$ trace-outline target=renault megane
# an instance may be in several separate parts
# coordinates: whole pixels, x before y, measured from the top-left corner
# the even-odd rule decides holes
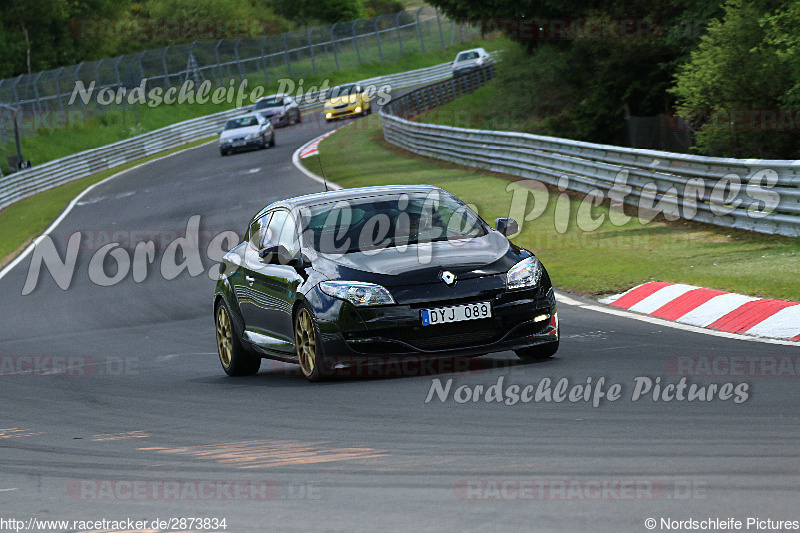
[[[214,296],[214,312],[219,359],[228,375],[256,374],[264,357],[299,364],[303,374],[312,382],[336,374],[338,369],[383,362],[388,358],[434,358],[478,355],[511,349],[524,361],[554,356],[559,345],[559,325],[553,288],[546,269],[533,253],[510,242],[508,236],[519,232],[514,219],[498,218],[493,229],[462,201],[440,188],[428,186],[382,186],[326,192],[274,202],[251,218],[243,241],[224,256]]]

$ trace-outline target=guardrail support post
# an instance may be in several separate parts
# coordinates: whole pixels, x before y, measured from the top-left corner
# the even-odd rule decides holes
[[[331,37],[331,41],[336,68],[336,70],[340,70],[340,68],[337,50],[337,41],[335,35],[335,29],[338,23],[334,23],[331,27],[330,33]]]
[[[312,71],[315,75],[317,72],[314,51],[313,47],[314,47],[312,39],[311,28],[308,28],[306,32],[307,39],[310,56],[311,61],[312,65]]]
[[[216,42],[214,49],[216,62],[216,67],[218,82],[222,86],[224,83],[224,78],[223,80],[221,61],[219,53],[219,48],[222,42],[221,39]]]
[[[283,35],[284,49],[284,57],[287,67],[288,71],[288,75],[291,79],[293,77],[290,57],[289,54],[288,35],[284,33]]]
[[[383,62],[384,58],[382,50],[380,32],[380,28],[379,23],[380,17],[374,17],[374,23],[376,39],[379,53],[380,61]]]
[[[416,32],[420,43],[422,54],[426,53],[426,49],[422,32],[420,17],[420,13],[424,8],[424,6],[419,8],[416,14]]]
[[[167,46],[167,47],[163,49],[161,56],[164,73],[164,79],[167,86],[167,89],[171,88],[171,83],[170,76],[166,61],[166,55],[169,50],[171,46]]]
[[[440,12],[438,8],[436,8],[436,17],[439,35],[441,44],[441,48],[444,49],[446,48],[443,32],[442,22],[441,21]]]
[[[356,27],[357,24],[360,19],[356,19],[356,20],[352,22],[352,33],[354,45],[359,65],[363,64],[362,63],[359,47],[357,32]]]
[[[269,74],[266,57],[265,50],[265,46],[267,39],[266,35],[259,42],[259,48],[261,57],[260,57],[265,77],[265,83],[269,85]]]
[[[400,50],[400,56],[404,55],[403,47],[403,43],[401,33],[401,24],[400,17],[403,12],[398,12],[395,18],[396,28],[396,34]]]

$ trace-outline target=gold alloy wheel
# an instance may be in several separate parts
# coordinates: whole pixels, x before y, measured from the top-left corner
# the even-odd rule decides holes
[[[232,357],[232,347],[233,341],[231,324],[228,312],[224,304],[220,304],[217,310],[216,319],[216,333],[219,357],[224,368],[230,368]]]
[[[297,316],[295,323],[295,335],[298,357],[302,372],[307,376],[311,376],[314,372],[315,368],[316,350],[316,336],[313,321],[310,314],[307,309],[301,308]]]

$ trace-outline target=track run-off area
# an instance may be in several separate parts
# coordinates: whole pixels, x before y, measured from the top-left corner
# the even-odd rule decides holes
[[[277,130],[277,147],[221,157],[214,142],[146,164],[99,185],[80,198],[49,235],[63,262],[71,235],[80,231],[80,244],[71,275],[56,281],[46,268],[31,274],[31,253],[0,278],[3,306],[0,340],[0,518],[85,521],[190,518],[225,520],[223,531],[365,531],[390,530],[499,531],[648,531],[646,519],[669,520],[737,519],[796,520],[800,480],[799,347],[673,327],[657,320],[639,320],[575,295],[560,298],[561,347],[554,360],[523,365],[512,352],[493,353],[475,360],[420,364],[381,378],[369,375],[311,385],[294,365],[265,361],[256,377],[226,378],[217,359],[212,313],[216,236],[229,231],[241,236],[251,215],[274,200],[323,190],[291,162],[294,151],[333,127],[310,113],[302,124]],[[131,268],[116,280],[115,258],[106,253],[106,268],[91,261],[113,238],[120,242]],[[199,227],[199,249],[177,253],[169,246],[195,224]],[[136,243],[151,240],[156,244],[152,258],[136,263]],[[179,523],[156,529],[178,531]]]

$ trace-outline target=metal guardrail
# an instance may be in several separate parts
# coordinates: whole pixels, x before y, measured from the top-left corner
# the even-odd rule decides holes
[[[800,161],[717,158],[597,144],[523,133],[459,128],[407,120],[470,91],[492,78],[488,69],[470,74],[468,79],[451,79],[420,88],[394,100],[381,111],[385,141],[418,154],[473,167],[537,180],[591,196],[601,196],[663,213],[668,219],[684,218],[720,226],[795,237],[800,236]]]
[[[247,111],[249,107],[234,109],[175,124],[99,148],[85,151],[46,163],[27,170],[17,172],[3,178],[0,182],[0,209],[34,194],[107,169],[168,149],[179,146],[193,140],[218,133],[226,120]],[[410,88],[440,80],[451,75],[451,62],[427,68],[363,80],[360,84],[378,86],[389,85],[393,90]],[[322,91],[306,94],[300,106],[304,112],[322,108]]]

